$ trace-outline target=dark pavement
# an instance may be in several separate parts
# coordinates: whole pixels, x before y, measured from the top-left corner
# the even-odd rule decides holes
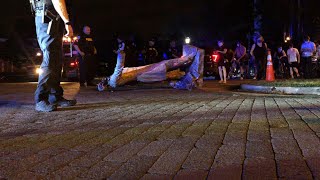
[[[138,88],[126,87],[110,92],[98,92],[91,88],[80,89],[77,83],[64,83],[66,98],[78,98],[78,105],[71,108],[64,108],[52,113],[39,113],[34,111],[33,94],[36,84],[26,83],[0,84],[0,178],[9,179],[101,179],[105,178],[116,179],[320,179],[320,98],[316,96],[296,96],[253,94],[235,90],[241,81],[230,81],[228,85],[220,85],[213,81],[207,81],[204,88],[191,91],[181,91],[164,88]]]

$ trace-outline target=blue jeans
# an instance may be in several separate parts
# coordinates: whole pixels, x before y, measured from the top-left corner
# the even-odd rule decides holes
[[[314,72],[312,70],[312,66],[313,66],[312,62],[312,58],[311,56],[309,57],[302,57],[301,60],[302,71],[304,75],[304,78],[308,79],[313,78],[315,78]]]
[[[63,90],[60,85],[62,66],[62,57],[63,59],[62,50],[62,42],[63,32],[61,28],[59,22],[53,23],[52,30],[49,36],[47,32],[49,24],[42,22],[42,16],[36,16],[35,19],[36,30],[38,42],[43,54],[43,60],[40,68],[42,69],[43,73],[39,75],[38,85],[35,94],[35,102],[37,103],[44,100],[54,104],[57,101],[62,98],[63,94]]]

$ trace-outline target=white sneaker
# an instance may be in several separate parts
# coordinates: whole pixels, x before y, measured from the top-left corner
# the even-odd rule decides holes
[[[45,101],[41,101],[37,103],[36,102],[35,110],[39,112],[49,112],[56,111],[57,109],[57,105],[53,104],[48,103],[50,102]]]

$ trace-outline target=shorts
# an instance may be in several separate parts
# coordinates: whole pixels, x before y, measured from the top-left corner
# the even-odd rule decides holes
[[[226,66],[226,60],[224,59],[220,59],[218,63],[218,66]]]
[[[239,60],[239,64],[241,66],[248,66],[249,64],[249,59],[247,53],[244,57],[240,58],[240,60],[238,57],[235,59],[239,59]]]
[[[291,64],[289,64],[289,67],[293,67],[298,68],[299,66],[298,62],[291,62]]]

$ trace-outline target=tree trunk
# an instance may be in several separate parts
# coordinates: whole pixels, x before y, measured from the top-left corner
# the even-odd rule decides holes
[[[262,0],[254,0],[253,12],[254,14],[254,32],[256,32],[261,33],[262,27],[262,9],[261,11],[262,4]]]

